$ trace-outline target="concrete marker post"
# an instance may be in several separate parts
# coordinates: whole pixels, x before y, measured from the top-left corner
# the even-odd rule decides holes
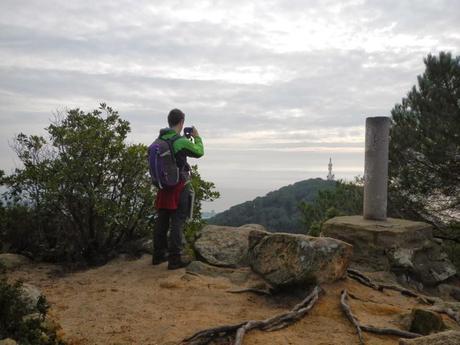
[[[390,117],[367,117],[366,122],[365,147],[364,193],[363,204],[363,219],[385,221],[387,218],[387,202],[388,180],[388,166]]]

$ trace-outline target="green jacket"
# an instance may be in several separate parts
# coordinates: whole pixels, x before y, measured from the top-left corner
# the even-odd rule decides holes
[[[173,149],[177,164],[180,170],[181,179],[186,181],[190,179],[190,167],[187,161],[187,157],[199,158],[204,155],[204,148],[203,143],[201,137],[194,137],[194,142],[183,136],[175,140],[173,144]],[[165,128],[160,131],[159,137],[162,139],[169,139],[173,137],[178,134],[172,129],[170,128]]]

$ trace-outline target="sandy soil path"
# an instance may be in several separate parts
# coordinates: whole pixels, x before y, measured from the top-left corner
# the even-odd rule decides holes
[[[51,311],[63,327],[66,339],[72,345],[121,345],[130,344],[171,345],[201,329],[237,322],[248,319],[261,319],[289,309],[296,303],[296,299],[276,298],[255,295],[251,293],[232,294],[225,291],[237,287],[225,278],[211,278],[186,274],[184,269],[169,272],[165,265],[151,266],[151,256],[145,255],[140,259],[131,261],[119,259],[97,268],[60,277],[52,274],[54,267],[49,265],[31,265],[9,274],[11,279],[19,279],[40,287],[52,305]],[[348,279],[338,283],[322,287],[327,291],[310,314],[297,323],[285,329],[269,333],[257,331],[250,332],[245,339],[245,345],[287,344],[336,345],[351,345],[359,343],[354,330],[342,314],[339,305],[340,291],[346,287],[354,295],[359,296],[360,300],[351,300],[351,305],[361,322],[377,326],[398,327],[400,315],[409,312],[411,308],[417,305],[416,301],[391,291],[383,293],[374,291]],[[375,345],[398,345],[398,337],[378,336],[365,333],[366,342]]]

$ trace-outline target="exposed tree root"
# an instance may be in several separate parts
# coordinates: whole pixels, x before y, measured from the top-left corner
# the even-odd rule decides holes
[[[423,335],[416,333],[410,332],[402,330],[389,328],[382,328],[376,327],[369,325],[361,325],[361,329],[364,331],[381,335],[391,335],[398,336],[404,338],[415,338],[420,337]]]
[[[343,290],[341,294],[341,300],[340,298],[341,306],[341,307],[347,318],[354,326],[356,328],[357,332],[360,342],[360,344],[364,344],[364,340],[362,336],[361,328],[356,318],[353,314],[350,308],[347,303],[348,297],[347,290]]]
[[[236,332],[234,345],[241,345],[245,335],[249,331],[253,329],[258,329],[266,331],[274,331],[286,327],[300,319],[311,310],[317,301],[322,290],[319,286],[316,286],[307,297],[295,306],[291,311],[276,315],[270,318],[263,320],[251,320],[232,325],[222,326],[205,330],[198,332],[182,341],[182,345],[199,345],[209,343],[211,340],[234,334]]]
[[[244,288],[240,289],[232,290],[227,290],[227,292],[232,293],[239,293],[252,292],[258,294],[268,295],[272,295],[272,293],[268,290],[261,289],[255,288]]]
[[[390,284],[380,284],[373,281],[362,273],[360,271],[352,269],[348,269],[347,272],[349,277],[367,286],[379,291],[383,291],[385,289],[399,291],[402,295],[416,298],[422,302],[429,305],[433,305],[436,301],[435,299],[425,296],[419,294],[413,291],[396,285]]]
[[[414,338],[422,336],[416,333],[409,332],[397,329],[385,328],[381,328],[368,325],[361,325],[352,312],[350,307],[347,302],[348,300],[348,295],[347,290],[343,290],[341,294],[341,307],[347,318],[353,325],[356,328],[360,342],[360,344],[365,344],[364,339],[362,336],[362,331],[364,331],[381,335],[393,335],[405,338]]]
[[[455,311],[451,308],[439,305],[436,305],[430,308],[433,311],[440,313],[445,314],[455,321],[459,324],[460,324],[460,313]]]

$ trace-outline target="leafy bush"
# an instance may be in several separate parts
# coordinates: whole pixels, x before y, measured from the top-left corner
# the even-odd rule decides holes
[[[301,202],[309,203],[314,201],[320,190],[325,190],[334,188],[335,182],[318,178],[301,181],[281,188],[275,191],[270,192],[266,196],[257,198],[232,207],[208,220],[212,224],[235,226],[239,226],[250,223],[255,223],[260,224],[271,230],[296,233],[304,232],[301,220],[302,218],[302,213],[298,206]]]
[[[197,233],[199,232],[206,223],[202,218],[201,206],[203,201],[212,201],[220,197],[220,193],[215,190],[215,184],[212,182],[206,181],[202,179],[199,173],[197,165],[193,165],[191,173],[191,181],[195,196],[193,208],[193,217],[186,224],[184,232],[188,246],[187,250],[192,254],[193,243],[195,242]]]
[[[9,284],[4,276],[0,276],[0,339],[9,338],[13,339],[21,344],[28,345],[58,345],[65,344],[58,337],[55,329],[47,326],[45,320],[49,306],[45,298],[41,296],[36,304],[32,305],[31,301],[24,297],[21,291],[22,282],[17,282],[13,284]]]
[[[338,216],[362,214],[363,202],[363,180],[358,178],[353,182],[337,181],[334,189],[320,190],[315,200],[312,203],[302,202],[299,207],[302,214],[302,221],[308,234],[312,236],[319,236],[322,224],[329,219]]]
[[[127,145],[125,140],[130,130],[129,123],[121,119],[117,112],[103,103],[99,109],[86,113],[78,109],[70,110],[58,117],[47,129],[50,138],[33,135],[20,134],[16,137],[15,149],[23,165],[10,176],[0,176],[3,184],[8,187],[2,212],[1,238],[10,244],[13,251],[26,251],[39,258],[64,262],[79,262],[89,264],[101,264],[114,255],[125,243],[147,235],[152,231],[148,216],[152,211],[154,193],[148,174],[146,145]]]

